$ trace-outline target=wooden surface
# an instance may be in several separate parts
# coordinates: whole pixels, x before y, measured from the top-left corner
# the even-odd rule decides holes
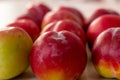
[[[104,8],[108,8],[113,9],[120,13],[120,4],[120,0],[119,1],[119,2],[114,2],[118,0],[103,0],[100,2],[89,2],[91,1],[86,2],[83,0],[37,0],[43,2],[51,8],[54,8],[62,5],[74,7],[81,11],[86,18],[89,18],[95,10],[102,7]],[[3,27],[14,20],[17,16],[23,13],[27,4],[31,1],[33,0],[0,0],[0,27]],[[87,56],[89,56],[88,59],[88,63],[84,72],[80,79],[81,80],[108,80],[110,79],[105,79],[99,76],[96,71],[91,62],[90,55]],[[30,67],[29,67],[27,71],[14,79],[11,80],[37,80],[37,79],[33,74]],[[90,54],[90,51],[87,49],[88,54]],[[110,80],[112,80],[111,78]]]

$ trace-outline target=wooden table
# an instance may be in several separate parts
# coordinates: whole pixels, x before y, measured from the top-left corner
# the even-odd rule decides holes
[[[37,0],[43,2],[47,5],[53,9],[59,6],[61,6],[61,5],[74,7],[81,11],[87,19],[90,17],[95,10],[102,7],[104,8],[108,8],[113,9],[120,13],[120,1],[118,2],[113,2],[116,0],[103,0],[100,2],[89,2],[91,1],[86,2],[82,0]],[[1,0],[0,3],[0,27],[6,27],[4,26],[11,22],[19,15],[23,13],[25,9],[25,6],[31,1],[33,0]],[[84,72],[83,75],[82,75],[80,80],[107,80],[109,79],[105,79],[99,76],[96,71],[91,62],[90,56],[90,52],[87,48],[87,53],[89,54],[88,57],[89,55],[88,59],[88,63]],[[15,80],[37,80],[37,79],[33,74],[30,67],[29,67],[27,71],[14,79]]]

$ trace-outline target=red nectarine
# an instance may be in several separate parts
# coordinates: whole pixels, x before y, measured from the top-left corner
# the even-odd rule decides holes
[[[80,24],[78,25],[82,25],[82,23],[80,19],[74,14],[68,11],[51,11],[47,13],[43,19],[42,25],[42,29],[48,24],[52,22],[55,22],[61,20],[67,19],[75,21],[78,23]]]
[[[19,16],[18,17],[17,19],[30,19],[34,21],[39,27],[41,30],[41,23],[45,14],[50,11],[50,8],[43,3],[34,3],[36,4],[30,3],[31,4],[27,7],[26,12],[26,13]]]
[[[39,37],[34,43],[31,52],[30,59],[30,63],[33,71],[36,76],[41,80],[75,80],[79,78],[79,77],[83,72],[85,68],[87,62],[87,58],[86,51],[84,45],[80,39],[79,38],[79,37],[72,33],[67,31],[63,31],[57,32],[50,31],[42,34]]]
[[[27,32],[29,34],[33,41],[35,41],[40,34],[40,29],[38,27],[32,20],[28,19],[19,19],[21,20],[16,20],[13,22],[8,24],[7,26],[10,27],[17,27],[21,28]]]
[[[79,38],[81,38],[82,41],[85,45],[86,43],[86,39],[85,34],[83,29],[77,22],[70,20],[60,20],[60,21],[49,23],[51,24],[46,25],[42,32],[40,33],[43,33],[49,31],[57,31],[55,32],[63,31],[64,30],[69,31],[76,34]]]
[[[84,28],[85,22],[85,18],[83,14],[78,10],[76,8],[64,6],[61,6],[59,7],[55,10],[60,11],[68,11],[76,15],[76,17],[77,15],[80,20],[81,20],[82,24],[81,26]]]
[[[95,42],[93,46],[92,53],[92,59],[93,63],[96,68],[97,72],[102,76],[106,78],[115,78],[120,79],[120,28],[110,28],[106,30],[99,34],[99,36],[97,37]]]
[[[93,21],[97,18],[104,15],[109,14],[119,15],[119,13],[111,9],[99,8],[101,9],[97,9],[88,20],[87,22],[86,29],[87,31],[87,29],[92,21]]]
[[[114,27],[119,27],[120,25],[120,16],[116,15],[108,14],[109,15],[104,15],[96,19],[92,22],[88,28],[87,33],[87,37],[90,48],[92,48],[92,46],[97,36],[103,31],[109,28]]]

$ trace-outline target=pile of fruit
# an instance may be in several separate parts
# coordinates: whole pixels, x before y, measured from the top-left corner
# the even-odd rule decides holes
[[[12,22],[8,24],[7,25],[4,29],[0,29],[0,79],[10,79],[15,77],[19,75],[25,71],[28,67],[30,62],[30,68],[31,66],[33,72],[38,79],[41,80],[78,80],[83,73],[86,67],[87,61],[86,44],[88,44],[92,57],[92,61],[98,73],[102,76],[106,78],[116,78],[120,79],[120,24],[120,17],[119,13],[113,10],[104,9],[100,9],[96,10],[92,16],[86,20],[84,15],[78,10],[75,8],[68,6],[60,6],[57,8],[51,10],[50,8],[43,3],[37,3],[33,4],[32,4],[27,8],[25,13],[19,16]]]

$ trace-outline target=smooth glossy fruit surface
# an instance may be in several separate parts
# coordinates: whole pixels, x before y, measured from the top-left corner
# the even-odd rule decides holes
[[[99,8],[101,9],[97,9],[88,20],[87,22],[86,29],[87,31],[87,29],[92,22],[97,18],[104,15],[109,14],[120,15],[119,13],[111,9],[109,9]]]
[[[96,69],[100,75],[106,78],[116,78],[120,79],[120,28],[111,28],[109,29],[108,29],[102,32],[97,38],[93,46],[92,55],[92,59],[94,66],[95,64]]]
[[[48,32],[41,34],[41,35],[35,42],[32,48],[30,59],[31,66],[34,73],[40,80],[75,80],[79,78],[79,77],[83,72],[87,63],[87,57],[84,44],[82,42],[76,35],[72,33],[67,31],[56,32],[50,31],[52,32]]]
[[[60,21],[49,23],[51,24],[46,25],[42,32],[41,33],[41,34],[48,31],[54,31],[58,32],[61,31],[65,31],[63,30],[71,32],[75,34],[80,38],[81,38],[82,42],[85,44],[86,44],[86,40],[85,33],[83,29],[77,22],[70,20],[60,20]]]
[[[120,25],[120,16],[116,15],[112,15],[108,14],[109,15],[105,15],[98,18],[93,21],[88,28],[87,33],[87,37],[90,48],[92,48],[92,46],[96,38],[100,33],[109,28],[114,27],[119,27]]]

